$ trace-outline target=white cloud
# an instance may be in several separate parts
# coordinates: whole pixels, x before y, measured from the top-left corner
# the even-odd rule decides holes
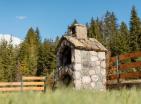
[[[22,20],[28,19],[27,18],[27,16],[16,16],[17,19]]]

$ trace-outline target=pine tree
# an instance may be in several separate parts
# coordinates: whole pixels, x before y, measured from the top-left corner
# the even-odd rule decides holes
[[[14,49],[13,45],[9,43],[9,45],[7,41],[3,40],[0,44],[0,81],[15,81],[16,79],[16,51],[14,51]]]
[[[55,40],[55,48],[57,46],[60,40],[60,37],[58,35]]]
[[[103,38],[102,35],[101,31],[100,30],[100,22],[98,18],[96,19],[98,20],[94,20],[92,17],[90,25],[88,28],[88,37],[97,39],[98,41],[102,42],[103,39],[101,38]]]
[[[53,40],[45,39],[39,51],[38,66],[37,64],[38,68],[37,73],[35,74],[40,75],[46,75],[50,73],[54,70],[55,70],[56,66],[56,55],[55,54],[56,42],[51,41]]]
[[[90,25],[87,25],[88,29],[88,37],[91,38],[95,38],[95,35],[94,30],[95,30],[94,27],[95,29],[94,25],[94,21],[93,16],[90,23]]]
[[[121,41],[122,39],[123,41],[122,40],[123,44],[123,52],[121,53],[123,53],[127,52],[125,53],[129,52],[129,31],[127,26],[123,21],[120,26],[120,34],[122,37]]]
[[[103,25],[103,34],[105,41],[105,42],[107,49],[111,50],[113,52],[114,51],[113,47],[116,45],[115,40],[115,38],[117,34],[117,27],[118,29],[117,23],[117,19],[114,13],[112,12],[107,11],[104,18]]]
[[[119,31],[115,38],[115,44],[116,42],[115,46],[116,48],[119,52],[119,54],[126,53],[129,51],[129,43],[128,45],[129,41],[129,32],[127,26],[123,21],[120,26]]]
[[[56,59],[55,50],[55,46],[54,42],[48,41],[50,40],[45,40],[44,43],[44,48],[46,51],[45,50],[46,58],[46,65],[49,70],[49,72],[50,72],[56,68]]]
[[[75,18],[71,25],[72,26],[76,24],[78,24],[78,22]]]
[[[45,67],[45,61],[44,63],[45,59],[45,50],[43,46],[43,44],[41,44],[39,50],[38,58],[37,63],[37,70],[36,74],[37,76],[44,75],[44,72],[43,74]]]
[[[36,32],[31,28],[30,28],[27,33],[26,37],[23,43],[22,44],[19,55],[19,68],[21,71],[22,75],[35,75],[37,70],[37,63],[39,50],[40,44],[40,39],[39,32],[38,34],[36,30]]]
[[[131,52],[136,51],[138,51],[140,47],[138,43],[140,41],[137,39],[141,39],[139,38],[141,33],[140,32],[140,20],[137,13],[136,9],[133,5],[131,12],[130,25],[130,32],[129,43],[129,47]]]
[[[40,31],[38,27],[37,27],[35,31],[35,32],[37,35],[37,39],[40,43],[41,42]]]

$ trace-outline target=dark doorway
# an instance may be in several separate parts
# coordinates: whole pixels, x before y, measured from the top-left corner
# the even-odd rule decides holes
[[[60,58],[61,64],[61,66],[66,66],[71,64],[71,48],[67,46],[65,48],[64,46],[63,52],[60,54],[62,54]]]

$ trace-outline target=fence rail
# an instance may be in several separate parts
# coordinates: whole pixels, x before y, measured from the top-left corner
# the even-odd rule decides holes
[[[120,62],[122,60],[130,59],[129,58],[141,57],[141,52],[136,52],[132,53],[129,53],[120,55],[119,58]],[[111,63],[116,62],[116,57],[111,57],[110,60]]]
[[[120,80],[121,79],[136,79],[141,78],[141,72],[129,72],[131,73],[126,73],[120,74]],[[109,76],[110,80],[114,80],[119,78],[117,75],[111,75]]]
[[[141,52],[134,52],[136,53],[131,53],[120,55],[117,57],[119,58],[115,57],[111,57],[110,59],[108,72],[107,76],[107,80],[117,80],[119,81],[121,79],[137,79],[141,78],[141,72],[135,71],[137,72],[131,71],[133,72],[129,71],[128,73],[128,69],[133,69],[141,67],[141,60],[139,61],[131,61],[137,58],[141,57]],[[130,63],[121,62],[123,61],[128,60],[126,59],[130,59]],[[124,73],[120,73],[123,71],[124,71]],[[118,63],[120,64],[117,64]]]
[[[30,77],[24,77],[26,76],[22,77],[22,80],[45,80],[46,77],[38,77],[34,76]]]
[[[131,63],[123,64],[119,65],[119,70],[125,70],[130,68],[134,68],[141,67],[141,62],[133,62]],[[117,70],[116,66],[111,66],[111,69],[109,70],[115,71],[113,70]]]
[[[0,82],[0,91],[4,91],[2,92],[9,91],[45,91],[46,89],[46,77],[36,77],[32,76],[34,77],[29,77],[23,76],[21,82]]]

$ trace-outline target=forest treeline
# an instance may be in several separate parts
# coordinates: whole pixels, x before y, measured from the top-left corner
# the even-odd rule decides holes
[[[56,63],[55,48],[59,40],[58,36],[55,41],[54,41],[50,39],[46,39],[43,41],[41,41],[40,33],[38,28],[35,29],[35,30],[32,28],[30,28],[27,32],[26,36],[22,43],[18,46],[16,46],[16,47],[4,40],[0,43],[0,81],[17,81],[21,80],[21,76],[33,76],[37,75],[37,76],[50,74],[51,73],[55,70],[56,66]]]
[[[88,36],[94,38],[95,38],[100,41],[103,45],[105,45],[108,50],[110,50],[113,56],[117,54],[121,54],[124,53],[137,51],[141,50],[141,19],[139,17],[135,7],[133,5],[131,12],[129,24],[128,26],[123,20],[120,24],[117,23],[117,19],[116,15],[112,12],[107,11],[103,19],[99,19],[99,18],[94,19],[92,18],[90,23],[87,24],[88,32]]]
[[[43,41],[41,40],[40,33],[39,29],[37,27],[36,29],[30,28],[27,32],[26,36],[22,43],[18,46],[16,47],[11,44],[9,44],[5,41],[3,40],[0,44],[0,81],[16,81],[20,80],[23,75],[27,76],[36,75],[38,76],[43,75],[48,75],[52,73],[56,70],[56,47],[58,43],[59,39],[58,35],[54,41],[50,39],[46,39]],[[135,7],[133,6],[131,10],[130,20],[128,25],[123,21],[120,23],[117,22],[117,18],[114,12],[107,11],[103,17],[92,18],[86,25],[88,30],[88,37],[93,38],[95,38],[101,42],[112,54],[112,56],[116,56],[114,55],[119,54],[130,52],[139,51],[141,50],[141,21],[140,17],[139,17]],[[73,25],[79,21],[75,20],[74,20],[72,24],[69,25]]]

